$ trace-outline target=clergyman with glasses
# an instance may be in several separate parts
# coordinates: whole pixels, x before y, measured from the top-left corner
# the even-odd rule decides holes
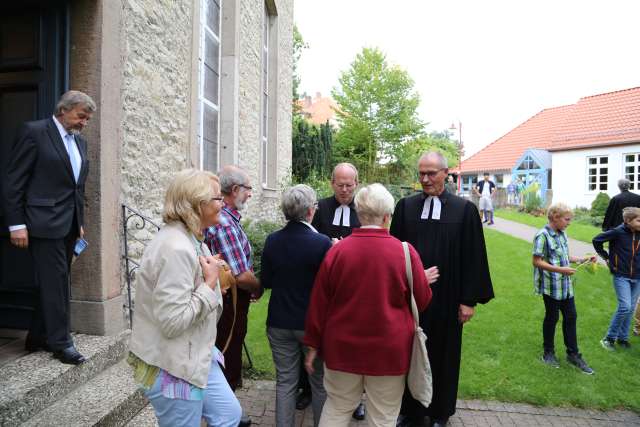
[[[397,203],[390,228],[390,234],[402,241],[407,241],[418,251],[425,269],[437,265],[440,274],[438,286],[434,286],[431,304],[420,316],[420,324],[428,336],[427,347],[433,375],[433,397],[430,405],[427,409],[405,392],[398,426],[423,425],[425,416],[429,416],[431,426],[444,426],[455,412],[460,363],[463,324],[471,319],[478,303],[485,304],[494,297],[482,227],[476,207],[469,201],[450,193],[444,188],[449,169],[446,159],[439,152],[428,152],[421,156],[418,163],[418,175],[423,192],[403,198]]]

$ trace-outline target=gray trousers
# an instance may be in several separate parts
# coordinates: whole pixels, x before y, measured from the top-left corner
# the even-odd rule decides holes
[[[267,334],[271,347],[276,373],[276,427],[293,427],[295,419],[295,408],[300,366],[304,363],[303,355],[306,355],[307,349],[301,342],[305,331],[267,327]],[[323,384],[323,362],[320,358],[316,358],[314,364],[314,373],[309,378],[312,394],[312,405],[314,420],[314,426],[318,426],[323,406],[326,399],[326,394]]]

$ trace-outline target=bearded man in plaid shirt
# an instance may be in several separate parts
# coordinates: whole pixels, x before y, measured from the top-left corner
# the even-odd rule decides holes
[[[251,299],[259,298],[262,292],[260,284],[253,271],[250,242],[240,224],[241,217],[240,213],[245,207],[248,200],[251,196],[251,188],[248,175],[243,170],[236,166],[225,166],[218,174],[224,204],[220,214],[219,223],[204,231],[205,241],[213,254],[220,254],[228,264],[236,280],[237,292],[234,323],[234,306],[231,290],[224,297],[223,312],[218,324],[216,347],[222,351],[227,343],[230,333],[231,338],[224,354],[224,374],[230,386],[233,390],[242,385],[241,370],[242,366],[242,346],[247,330],[247,321],[249,306]],[[251,421],[248,417],[244,416],[240,426],[250,425]]]

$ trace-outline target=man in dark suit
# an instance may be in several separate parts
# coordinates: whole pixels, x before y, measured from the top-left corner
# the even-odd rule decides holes
[[[622,210],[626,207],[640,207],[640,195],[638,195],[629,191],[631,183],[628,179],[623,178],[623,179],[618,180],[618,186],[620,190],[619,194],[613,197],[610,201],[605,214],[601,230],[606,231],[611,229],[623,223]]]
[[[33,351],[44,349],[53,352],[54,357],[67,364],[81,364],[85,359],[75,348],[70,333],[70,312],[69,273],[75,244],[78,238],[83,236],[84,187],[88,171],[87,144],[80,134],[96,109],[96,103],[87,95],[78,91],[67,91],[60,99],[51,118],[25,123],[19,131],[11,152],[3,187],[6,219],[9,226],[11,243],[19,248],[30,250],[35,271],[35,280],[40,292],[39,305],[36,309],[26,342],[26,350]]]

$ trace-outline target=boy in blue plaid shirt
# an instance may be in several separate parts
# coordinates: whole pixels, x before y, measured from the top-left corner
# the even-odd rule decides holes
[[[545,306],[545,317],[543,323],[543,351],[542,362],[559,369],[559,363],[555,355],[554,346],[555,327],[559,319],[559,311],[563,315],[562,327],[568,362],[587,374],[593,374],[593,371],[584,360],[579,352],[577,343],[576,324],[577,315],[575,305],[573,287],[570,276],[574,274],[576,270],[570,266],[570,262],[582,263],[590,259],[595,262],[595,257],[589,258],[574,257],[569,255],[568,240],[564,231],[569,225],[573,216],[571,209],[563,203],[551,205],[547,212],[549,222],[545,227],[538,231],[533,243],[534,291],[538,294],[542,295]]]

